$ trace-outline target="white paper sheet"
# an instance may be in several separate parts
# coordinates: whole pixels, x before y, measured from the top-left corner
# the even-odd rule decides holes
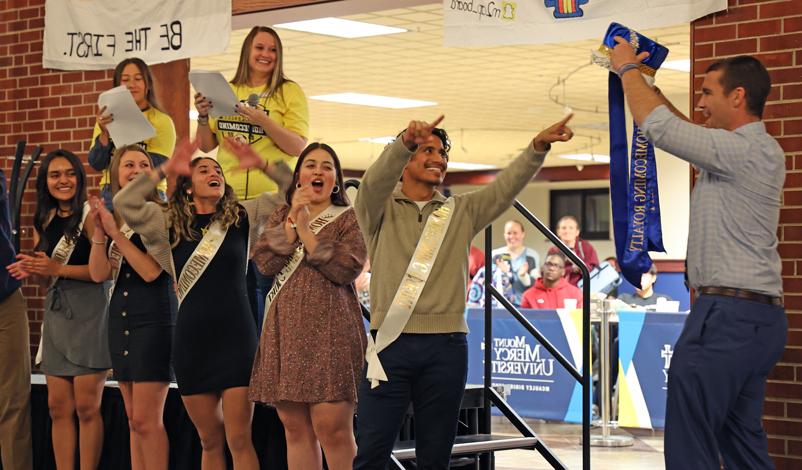
[[[118,86],[100,94],[97,102],[100,107],[107,106],[105,113],[113,114],[113,121],[106,126],[109,132],[111,139],[117,147],[141,142],[155,136],[156,131],[140,110],[128,89],[124,86]]]
[[[219,71],[194,70],[189,72],[189,80],[194,88],[212,102],[212,106],[209,112],[212,117],[216,118],[236,114],[235,105],[239,102],[230,85]]]

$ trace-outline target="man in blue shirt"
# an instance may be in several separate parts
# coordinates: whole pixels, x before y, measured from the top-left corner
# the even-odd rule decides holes
[[[648,53],[637,54],[625,39],[615,38],[618,43],[612,54],[612,66],[620,77],[633,119],[654,145],[694,165],[699,171],[691,198],[687,264],[688,283],[698,295],[674,351],[669,371],[665,435],[665,458],[667,470],[720,469],[720,455],[726,468],[773,469],[761,417],[767,376],[783,352],[788,326],[782,303],[781,261],[777,249],[777,230],[782,190],[785,177],[785,157],[782,148],[767,132],[761,118],[771,86],[769,74],[761,62],[750,56],[732,57],[713,64],[707,69],[698,104],[706,120],[703,126],[690,123],[663,96],[647,85],[637,68]]]
[[[0,261],[2,265],[0,272],[0,456],[4,469],[27,470],[32,469],[32,452],[30,422],[30,356],[29,329],[25,303],[20,290],[20,282],[11,277],[5,267],[15,261],[16,255],[12,239],[6,179],[4,173],[0,169]]]

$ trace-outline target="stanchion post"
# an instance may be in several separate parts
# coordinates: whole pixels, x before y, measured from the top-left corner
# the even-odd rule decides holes
[[[590,441],[591,446],[604,447],[625,447],[633,445],[633,439],[630,435],[612,434],[610,410],[611,405],[610,386],[610,369],[611,365],[610,348],[610,316],[614,311],[614,300],[604,300],[593,305],[601,304],[600,315],[600,341],[599,382],[601,390],[599,394],[601,418],[601,434],[592,435]]]

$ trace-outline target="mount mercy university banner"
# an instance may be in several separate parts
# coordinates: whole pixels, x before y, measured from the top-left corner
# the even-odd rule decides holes
[[[45,68],[65,70],[100,70],[112,68],[123,59],[136,56],[149,64],[160,63],[197,56],[223,52],[228,45],[231,28],[231,0],[178,1],[146,0],[47,0],[45,4],[45,25],[43,51],[43,64]]]
[[[686,23],[710,13],[727,9],[727,0],[518,0],[514,1],[474,0],[443,0],[444,46],[482,46],[524,44],[556,43],[601,37],[611,22],[619,22],[637,30],[667,26]]]

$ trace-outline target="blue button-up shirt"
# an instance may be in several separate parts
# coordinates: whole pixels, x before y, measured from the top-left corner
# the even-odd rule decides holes
[[[696,166],[700,171],[690,200],[690,220],[687,259],[688,279],[692,287],[717,286],[747,289],[775,296],[782,296],[781,262],[777,249],[777,232],[782,190],[785,178],[785,157],[782,149],[773,137],[769,136],[762,121],[746,124],[733,131],[705,128],[688,122],[676,116],[665,106],[659,106],[648,115],[641,128],[654,145]]]

